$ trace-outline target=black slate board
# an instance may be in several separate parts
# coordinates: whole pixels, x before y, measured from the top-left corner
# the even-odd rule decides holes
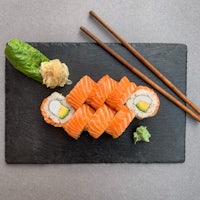
[[[51,59],[58,58],[69,66],[70,77],[73,81],[73,85],[53,90],[49,89],[33,80],[26,77],[12,67],[10,63],[6,60],[6,101],[5,158],[7,163],[110,163],[173,163],[184,162],[185,158],[185,130],[186,114],[158,93],[161,101],[161,105],[158,114],[154,117],[140,121],[135,119],[120,138],[113,140],[108,134],[103,134],[100,138],[96,140],[90,137],[87,132],[83,132],[78,141],[74,140],[67,135],[62,128],[56,128],[44,122],[39,109],[42,100],[54,91],[58,91],[65,95],[71,90],[74,85],[82,76],[86,74],[90,76],[96,81],[105,74],[109,74],[113,78],[119,81],[122,76],[126,75],[131,81],[135,81],[137,85],[147,85],[143,81],[139,79],[132,73],[97,45],[92,43],[30,43],[40,50]],[[140,52],[174,83],[178,87],[185,93],[186,91],[186,77],[187,47],[182,44],[132,44]],[[167,88],[133,56],[119,44],[108,44],[131,63],[163,87]],[[147,126],[152,135],[150,143],[142,143],[133,144],[132,135],[138,125],[143,125]]]

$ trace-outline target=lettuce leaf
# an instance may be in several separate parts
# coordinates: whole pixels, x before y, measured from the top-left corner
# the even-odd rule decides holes
[[[13,66],[15,68],[22,73],[31,78],[39,82],[42,82],[42,77],[40,73],[39,69],[41,62],[48,61],[50,60],[38,50],[27,43],[17,39],[11,39],[7,44],[5,50],[5,55],[8,60]]]

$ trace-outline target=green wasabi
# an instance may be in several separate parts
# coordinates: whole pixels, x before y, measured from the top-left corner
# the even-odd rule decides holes
[[[139,141],[149,142],[149,137],[150,139],[151,135],[147,129],[147,127],[145,126],[141,126],[136,129],[136,132],[133,133],[134,144],[135,144]]]

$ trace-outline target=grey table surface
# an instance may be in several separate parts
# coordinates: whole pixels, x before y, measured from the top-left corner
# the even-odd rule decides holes
[[[189,1],[183,0],[112,0],[98,0],[100,1],[88,0],[84,1],[80,0],[45,0],[41,1],[35,0],[0,0],[0,63],[1,67],[0,80],[0,90],[1,92],[0,99],[0,199],[5,200],[23,200],[28,199],[35,200],[46,199],[51,200],[60,199],[138,199],[143,200],[150,199],[157,200],[164,199],[175,200],[179,199],[186,200],[186,199],[195,200],[199,199],[200,177],[200,124],[187,115],[186,122],[186,161],[181,164],[94,164],[50,165],[9,165],[5,163],[5,69],[4,71],[5,63],[4,50],[6,42],[13,37],[32,42],[92,42],[78,30],[81,25],[88,27],[93,32],[97,34],[104,42],[116,42],[116,40],[111,36],[89,17],[88,11],[92,9],[104,19],[129,42],[154,43],[183,43],[187,45],[188,51],[187,90],[187,96],[200,107],[200,76],[199,71],[200,55],[200,0],[194,0]]]

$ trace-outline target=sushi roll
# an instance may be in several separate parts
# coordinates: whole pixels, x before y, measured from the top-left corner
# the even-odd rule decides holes
[[[86,100],[96,84],[96,82],[92,80],[89,76],[85,75],[86,76],[83,76],[70,92],[66,97],[67,102],[68,102],[76,109],[78,109]]]
[[[94,108],[97,109],[103,105],[106,100],[108,96],[111,92],[117,85],[118,84],[117,81],[116,81],[107,75],[105,75],[99,80],[89,96],[86,101],[86,103],[90,105]]]
[[[117,138],[123,134],[123,133],[135,117],[134,113],[125,106],[123,105],[121,109],[116,113],[113,119],[109,124],[106,130],[106,133],[110,134],[113,138]]]
[[[46,123],[50,124],[56,127],[62,127],[71,117],[74,113],[74,108],[68,103],[66,101],[65,97],[61,94],[57,92],[55,92],[51,94],[51,95],[44,99],[40,107],[41,113]]]
[[[126,103],[126,105],[129,109],[133,111],[136,117],[137,118],[141,120],[142,119],[154,116],[157,114],[160,105],[160,101],[159,98],[155,92],[154,91],[154,90],[145,86],[138,86],[135,90],[134,92],[129,98]]]
[[[85,128],[88,122],[95,112],[96,111],[89,106],[90,105],[84,104],[79,108],[78,108],[74,114],[70,119],[63,127],[64,129],[67,133],[69,135],[75,139],[78,139],[81,133]]]
[[[86,129],[92,137],[96,139],[100,137],[107,128],[109,124],[112,120],[114,118],[115,112],[115,111],[105,104],[103,104],[100,108],[96,110],[95,114],[92,116],[88,123],[86,127]]]
[[[130,82],[128,78],[125,76],[123,77],[122,77],[120,81],[110,94],[106,100],[106,102],[109,106],[118,111],[119,110],[121,109],[127,100],[134,91],[136,87],[136,84],[134,82]]]

